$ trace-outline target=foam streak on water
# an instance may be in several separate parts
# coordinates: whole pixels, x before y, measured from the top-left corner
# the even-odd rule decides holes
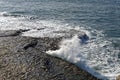
[[[34,21],[34,17],[29,17],[18,15],[12,15],[9,13],[4,12],[0,14],[0,30],[17,30],[21,29],[25,30],[27,29],[28,31],[22,33],[22,36],[41,37],[48,37],[52,38],[57,37],[66,37],[65,39],[61,41],[60,48],[60,49],[54,51],[48,50],[50,51],[46,51],[47,54],[58,57],[65,60],[75,64],[81,68],[85,69],[86,70],[95,76],[101,79],[106,79],[115,80],[115,78],[119,73],[120,75],[120,60],[118,57],[119,52],[120,54],[120,50],[116,50],[112,45],[112,42],[111,42],[107,40],[106,39],[101,31],[94,30],[92,29],[86,30],[85,28],[77,26],[74,27],[70,25],[60,21],[45,20],[41,20],[35,19]],[[86,37],[87,35],[89,38]],[[86,33],[86,36],[85,35]]]
[[[26,30],[30,30],[28,31],[23,33],[22,36],[26,36],[37,37],[61,37],[65,36],[69,37],[73,34],[75,33],[76,34],[77,32],[81,32],[79,27],[73,28],[66,24],[61,24],[61,22],[59,21],[49,20],[50,21],[46,20],[37,20],[33,17],[23,16],[14,14],[14,15],[9,13],[3,12],[2,14],[1,12],[0,19],[0,30],[19,30],[21,29]]]

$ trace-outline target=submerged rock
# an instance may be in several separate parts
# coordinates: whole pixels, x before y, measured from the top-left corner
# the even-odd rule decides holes
[[[46,51],[52,49],[50,50],[55,50],[59,48],[58,45],[58,44],[61,40],[61,38],[35,38],[16,36],[9,36],[5,37],[0,37],[0,79],[3,80],[97,80],[97,78],[96,78],[90,74],[85,71],[81,69],[80,69],[74,65],[65,61],[61,60],[61,59],[50,56],[45,53]]]

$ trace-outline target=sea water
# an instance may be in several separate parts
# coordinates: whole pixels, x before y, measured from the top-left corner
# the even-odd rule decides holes
[[[100,79],[107,80],[105,79],[111,80],[115,80],[116,76],[120,75],[120,0],[0,0],[0,30],[16,30],[23,29],[21,30],[26,30],[28,31],[22,33],[21,36],[40,37],[48,37],[52,38],[59,37],[63,37],[68,36],[62,40],[59,45],[60,49],[52,51],[50,50],[45,52],[47,53],[47,54],[58,57],[67,61],[73,63],[79,67],[87,71],[93,75]],[[85,35],[89,38],[80,38],[80,36],[84,36]],[[85,41],[82,40],[84,39]]]

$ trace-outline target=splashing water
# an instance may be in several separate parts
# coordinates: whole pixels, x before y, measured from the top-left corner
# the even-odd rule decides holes
[[[120,52],[119,50],[115,50],[114,47],[113,47],[111,42],[104,39],[104,37],[98,34],[99,36],[95,37],[97,38],[93,38],[89,39],[86,43],[80,43],[83,41],[77,36],[79,35],[76,35],[70,39],[68,39],[61,41],[60,49],[54,51],[50,50],[46,52],[48,54],[54,56],[56,56],[63,59],[75,64],[81,68],[88,71],[89,72],[95,76],[100,79],[102,79],[107,80],[105,79],[115,80],[116,78],[120,73],[120,59],[118,57],[119,52]]]
[[[104,36],[104,34],[100,31],[94,30],[90,28],[91,29],[86,30],[85,28],[78,26],[78,27],[76,26],[74,27],[68,24],[64,23],[60,21],[41,20],[31,20],[31,17],[29,18],[28,16],[14,15],[9,14],[9,13],[4,12],[0,14],[0,30],[17,30],[22,29],[24,30],[29,29],[29,31],[24,32],[23,31],[22,36],[39,37],[48,37],[52,38],[59,37],[66,37],[65,39],[61,41],[60,48],[60,49],[54,51],[48,50],[50,51],[46,51],[47,54],[61,58],[75,64],[81,68],[87,70],[88,72],[101,79],[106,79],[115,80],[115,77],[120,74],[120,60],[119,55],[120,51],[118,48],[118,50],[113,47],[112,42],[107,40]],[[33,19],[34,17],[32,18]]]

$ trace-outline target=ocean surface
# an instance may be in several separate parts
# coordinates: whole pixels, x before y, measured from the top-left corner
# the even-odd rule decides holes
[[[23,32],[21,36],[40,37],[50,37],[50,38],[67,36],[73,34],[71,33],[75,33],[73,37],[68,39],[63,40],[60,45],[60,50],[50,51],[45,52],[50,55],[59,57],[72,63],[73,63],[89,72],[95,76],[99,78],[104,80],[108,79],[111,80],[115,80],[115,76],[120,75],[120,0],[0,0],[0,30],[17,30],[21,29],[24,30],[28,30],[25,32]],[[78,38],[78,33],[84,33],[90,38],[84,42],[82,42],[82,40]]]

